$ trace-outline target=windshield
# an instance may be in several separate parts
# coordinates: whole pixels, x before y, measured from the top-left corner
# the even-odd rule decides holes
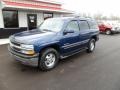
[[[62,28],[64,22],[62,21],[64,20],[53,18],[49,19],[48,19],[43,22],[38,28],[39,29],[42,31],[48,31],[59,32]]]

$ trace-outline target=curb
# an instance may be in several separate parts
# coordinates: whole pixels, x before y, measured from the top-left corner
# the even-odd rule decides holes
[[[9,43],[9,39],[8,38],[6,39],[0,39],[0,45],[4,45]]]

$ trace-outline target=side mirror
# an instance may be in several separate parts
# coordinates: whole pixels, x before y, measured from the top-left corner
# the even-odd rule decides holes
[[[62,33],[65,35],[69,33],[74,33],[74,30],[66,30]]]

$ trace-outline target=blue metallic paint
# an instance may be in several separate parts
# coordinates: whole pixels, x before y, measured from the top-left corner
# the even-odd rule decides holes
[[[100,35],[99,34],[99,30],[95,29],[91,30],[83,30],[85,31],[80,30],[79,32],[71,33],[70,33],[66,35],[63,34],[64,31],[68,22],[72,20],[79,20],[75,18],[74,19],[72,18],[64,18],[66,19],[62,19],[64,20],[64,24],[62,30],[59,32],[41,32],[37,29],[31,31],[27,31],[19,33],[16,34],[10,37],[10,39],[15,39],[16,41],[21,43],[34,45],[35,51],[36,53],[40,52],[42,48],[48,47],[52,45],[58,45],[60,48],[60,53],[62,56],[67,55],[65,54],[72,52],[70,53],[74,53],[76,52],[82,48],[88,47],[87,46],[89,41],[92,36]]]

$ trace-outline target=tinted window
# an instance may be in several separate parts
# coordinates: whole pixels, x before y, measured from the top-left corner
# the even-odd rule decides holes
[[[80,30],[85,30],[89,29],[89,26],[87,21],[81,21],[79,22],[80,26]]]
[[[72,21],[68,23],[66,30],[70,30],[79,31],[79,27],[77,21]]]
[[[88,21],[90,28],[91,29],[98,29],[98,25],[95,21],[91,20],[92,21]]]
[[[4,24],[5,28],[15,28],[19,27],[18,22],[18,12],[16,11],[7,11],[3,10],[3,14]]]

